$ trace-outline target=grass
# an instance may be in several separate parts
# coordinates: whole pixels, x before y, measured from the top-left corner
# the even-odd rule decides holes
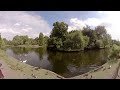
[[[15,73],[20,72],[18,73],[23,73],[29,78],[33,79],[35,78],[31,75],[34,74],[36,76],[37,76],[38,79],[57,79],[64,78],[62,76],[58,75],[55,73],[51,71],[47,70],[40,68],[42,69],[35,70],[36,67],[35,67],[22,63],[15,59],[7,55],[6,54],[3,50],[0,50],[0,60],[3,60],[8,66],[10,68],[15,71],[17,72]]]
[[[8,66],[10,68],[16,72],[17,75],[18,71],[20,73],[22,73],[26,75],[26,78],[33,79],[35,78],[31,75],[34,74],[36,76],[37,76],[38,79],[62,79],[60,78],[64,79],[65,79],[65,78],[51,71],[40,68],[41,69],[36,70],[36,67],[35,67],[22,63],[15,59],[7,55],[6,54],[3,50],[0,50],[0,60],[6,61],[5,62]],[[111,60],[109,61],[103,65],[102,66],[103,68],[99,70],[94,72],[90,72],[80,75],[70,78],[68,79],[83,79],[87,78],[83,76],[86,74],[90,74],[86,77],[89,78],[90,78],[90,75],[94,76],[93,77],[93,79],[100,79],[111,78],[111,77],[114,73],[120,61],[120,60]],[[106,69],[108,70],[103,71],[104,68],[107,68],[111,65],[112,66],[111,69]],[[23,78],[24,80],[24,77]]]

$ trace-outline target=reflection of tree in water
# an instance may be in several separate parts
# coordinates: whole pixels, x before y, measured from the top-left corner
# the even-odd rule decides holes
[[[43,58],[44,53],[45,55],[46,49],[47,48],[39,47],[41,48],[37,48],[36,47],[35,52],[37,52],[41,61]]]
[[[48,52],[48,59],[51,63],[52,62],[53,67],[53,71],[59,74],[61,74],[67,71],[67,64],[69,63],[64,62],[63,54],[65,53],[55,52]]]
[[[19,47],[11,47],[11,49],[12,49],[14,53],[19,55],[20,54],[28,54],[29,51],[31,51],[31,48]]]
[[[67,69],[68,65],[72,65],[76,67],[77,68],[87,67],[87,66],[95,64],[98,65],[103,65],[101,64],[105,63],[106,59],[107,59],[108,51],[104,50],[92,50],[90,51],[73,52],[69,53],[59,52],[48,52],[48,60],[50,60],[52,62],[54,71],[58,73],[63,73],[69,70]]]

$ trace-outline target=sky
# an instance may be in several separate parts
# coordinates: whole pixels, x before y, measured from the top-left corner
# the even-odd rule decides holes
[[[53,23],[57,21],[62,22],[64,22],[68,24],[69,25],[68,30],[69,31],[79,29],[81,30],[85,25],[88,25],[92,27],[95,27],[99,25],[102,25],[106,27],[107,31],[112,37],[112,39],[120,40],[120,11],[0,11],[0,31],[2,38],[5,38],[9,40],[12,40],[14,36],[19,35],[27,35],[32,38],[38,37],[40,32],[41,32],[45,35],[49,36],[51,31],[52,31],[53,25]]]

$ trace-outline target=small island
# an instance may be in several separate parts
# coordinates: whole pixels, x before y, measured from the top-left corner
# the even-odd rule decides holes
[[[107,32],[104,26],[98,26],[93,29],[91,29],[88,25],[81,30],[73,30],[69,32],[67,31],[68,29],[68,24],[67,24],[63,22],[56,22],[52,25],[54,26],[52,30],[51,34],[48,40],[48,49],[50,50],[65,51],[69,51],[69,52],[85,50],[100,49],[110,48],[112,45],[112,41],[111,37]]]

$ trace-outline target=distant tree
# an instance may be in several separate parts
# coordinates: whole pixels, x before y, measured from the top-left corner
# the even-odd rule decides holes
[[[48,36],[44,36],[44,42],[47,46],[48,42],[49,37]]]
[[[2,47],[2,43],[1,32],[0,35],[0,49]]]
[[[44,46],[44,37],[43,33],[40,33],[39,36],[39,46]]]
[[[35,40],[36,44],[39,44],[39,38],[37,37],[33,40]]]

